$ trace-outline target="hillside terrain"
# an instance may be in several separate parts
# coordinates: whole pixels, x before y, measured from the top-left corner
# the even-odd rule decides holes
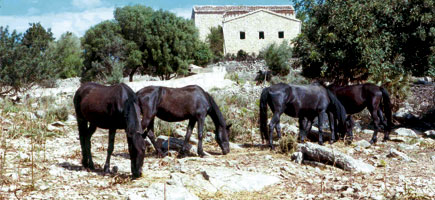
[[[380,141],[374,145],[368,144],[373,132],[368,112],[356,115],[355,138],[350,146],[341,141],[323,146],[329,150],[342,153],[373,167],[372,172],[357,172],[340,168],[333,163],[326,164],[303,156],[302,160],[294,159],[301,149],[297,149],[293,152],[282,153],[279,140],[275,141],[276,150],[272,151],[261,142],[258,126],[258,101],[261,91],[267,85],[256,85],[254,81],[257,70],[264,68],[264,62],[238,62],[232,61],[215,64],[195,75],[164,81],[146,76],[135,77],[135,82],[125,82],[135,91],[149,85],[160,85],[174,87],[196,84],[208,91],[215,99],[228,123],[232,123],[231,152],[221,156],[221,151],[214,138],[212,120],[206,120],[206,133],[204,149],[209,155],[202,158],[194,155],[179,159],[176,151],[170,151],[168,156],[161,158],[156,157],[154,149],[149,145],[144,163],[142,178],[131,179],[129,154],[124,130],[117,130],[114,151],[111,162],[111,173],[105,174],[102,169],[106,156],[108,140],[108,130],[98,129],[92,138],[92,154],[97,170],[91,171],[81,168],[81,150],[72,98],[80,83],[78,79],[59,80],[57,88],[36,88],[23,95],[20,101],[15,103],[8,99],[0,99],[0,199],[435,199],[435,128],[433,123],[434,95],[435,87],[434,83],[413,86],[410,97],[401,104],[395,115],[396,126],[391,141],[384,142]],[[161,140],[168,136],[182,138],[186,130],[187,122],[169,123],[156,120],[156,132]],[[296,136],[298,132],[297,119],[282,116],[281,125],[285,136]],[[308,83],[294,71],[287,80],[297,83]],[[193,132],[191,143],[196,147],[196,127]],[[384,137],[381,131],[379,137]]]

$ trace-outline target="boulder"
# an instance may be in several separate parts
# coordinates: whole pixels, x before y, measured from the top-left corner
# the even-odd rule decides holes
[[[245,171],[237,171],[233,169],[223,168],[213,168],[211,169],[207,169],[201,172],[204,178],[208,180],[213,186],[220,190],[225,190],[230,192],[234,192],[249,191],[249,192],[262,190],[264,187],[278,183],[281,180],[277,177],[260,173],[249,172]]]
[[[366,148],[372,145],[367,141],[365,140],[361,140],[354,143],[354,145],[355,145],[362,148]]]
[[[393,148],[392,148],[387,156],[390,157],[398,157],[405,161],[410,162],[408,161],[412,161],[412,159],[406,155],[406,154],[399,151]]]
[[[413,137],[417,137],[417,133],[414,130],[406,128],[399,128],[395,130],[394,129],[394,133],[395,133],[400,136]]]
[[[425,131],[424,134],[425,136],[430,138],[435,139],[435,130],[427,130],[429,131]]]
[[[188,190],[182,186],[174,185],[166,185],[166,187],[164,183],[154,183],[146,190],[145,195],[148,199],[159,199],[178,200],[182,200],[186,199],[193,200],[199,200],[199,198]]]

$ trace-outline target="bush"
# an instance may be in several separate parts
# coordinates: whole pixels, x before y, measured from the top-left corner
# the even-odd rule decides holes
[[[218,27],[212,27],[211,26],[209,35],[207,35],[207,41],[214,56],[214,61],[217,61],[223,57],[223,48],[224,44],[223,31],[222,26],[219,25]]]
[[[266,64],[269,68],[274,74],[285,75],[289,74],[290,66],[289,59],[291,58],[292,54],[292,50],[288,42],[284,41],[278,46],[274,43],[265,48],[262,52],[259,53],[262,54],[258,57],[264,57]]]
[[[280,151],[283,153],[288,153],[290,154],[296,151],[297,147],[297,138],[290,134],[285,134],[287,135],[282,136],[281,140],[279,141]]]
[[[110,74],[106,75],[106,82],[109,84],[114,85],[112,84],[117,84],[122,82],[123,74],[123,63],[117,62],[113,64],[113,68]]]
[[[382,77],[382,85],[387,85],[390,79],[394,79],[397,74],[406,74],[410,72],[415,75],[429,74],[432,66],[435,54],[433,47],[435,36],[433,26],[435,22],[434,10],[435,6],[434,1],[426,0],[409,1],[393,0],[387,4],[374,0],[363,2],[354,0],[348,1],[318,1],[296,0],[295,5],[298,14],[303,16],[305,21],[301,34],[295,39],[294,54],[300,58],[306,76],[325,79],[333,82],[346,84],[354,82],[366,81],[372,76]]]
[[[237,57],[235,58],[239,61],[242,61],[247,59],[248,57],[247,51],[246,53],[244,50],[240,49],[237,53]]]
[[[45,65],[44,56],[48,45],[53,39],[50,29],[46,30],[38,23],[36,24],[31,24],[31,26],[24,34],[20,34],[15,31],[9,32],[8,27],[5,28],[0,25],[0,96],[6,95],[10,95],[22,92],[43,81],[54,76],[52,71]]]

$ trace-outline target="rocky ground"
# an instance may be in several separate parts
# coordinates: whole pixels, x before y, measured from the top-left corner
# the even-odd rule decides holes
[[[150,146],[143,167],[143,176],[133,181],[130,177],[130,163],[124,131],[119,130],[115,140],[115,149],[111,160],[112,174],[102,174],[102,167],[106,157],[107,145],[107,130],[98,129],[92,138],[92,151],[97,170],[91,171],[82,168],[80,163],[81,157],[80,146],[73,109],[68,109],[68,120],[60,122],[42,122],[41,101],[30,102],[31,108],[26,114],[5,106],[0,106],[0,128],[1,132],[0,145],[0,199],[241,199],[431,199],[435,199],[435,149],[434,130],[423,130],[411,127],[403,128],[397,127],[392,135],[392,141],[380,142],[371,146],[367,141],[371,138],[372,132],[364,123],[365,119],[359,119],[360,125],[355,128],[355,138],[352,145],[346,145],[341,141],[331,145],[325,143],[324,148],[347,155],[374,168],[368,172],[359,172],[337,168],[335,163],[325,164],[304,155],[302,160],[292,159],[292,154],[281,153],[279,149],[272,151],[262,145],[257,128],[253,127],[238,132],[229,154],[223,156],[211,132],[206,133],[204,148],[210,155],[203,158],[192,156],[180,159],[175,151],[165,158],[157,158]],[[129,85],[136,90],[149,83],[164,84],[169,86],[196,83],[202,86],[216,98],[220,95],[246,94],[251,97],[246,100],[254,106],[262,87],[248,81],[237,84],[225,78],[225,71],[219,70],[163,83],[143,78]],[[61,88],[36,90],[31,94],[39,98],[47,94],[55,96],[55,100],[51,104],[61,105],[70,104],[72,94],[78,86],[78,82],[60,83]],[[293,119],[282,120],[283,133],[296,135],[297,129]],[[182,136],[187,124],[185,122],[174,125],[173,136]],[[219,65],[238,72],[244,63],[228,62]],[[253,77],[262,63],[250,63],[253,69],[244,77]],[[236,113],[225,117],[243,115],[229,108],[226,110]],[[32,137],[32,134],[42,134],[47,137]],[[41,123],[31,123],[26,120],[41,121]],[[191,141],[195,148],[195,140]]]

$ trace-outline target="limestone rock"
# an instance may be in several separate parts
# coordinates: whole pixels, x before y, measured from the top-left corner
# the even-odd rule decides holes
[[[395,132],[395,133],[400,136],[413,137],[417,137],[417,133],[414,130],[406,128],[399,128],[393,131]]]
[[[398,157],[405,161],[412,161],[412,159],[406,155],[406,154],[399,151],[393,148],[392,148],[387,156],[390,157]]]
[[[154,183],[146,190],[145,195],[148,199],[164,199],[164,197],[169,200],[182,200],[186,199],[193,200],[199,200],[199,198],[184,187],[176,185],[166,185],[165,187],[164,183]]]

